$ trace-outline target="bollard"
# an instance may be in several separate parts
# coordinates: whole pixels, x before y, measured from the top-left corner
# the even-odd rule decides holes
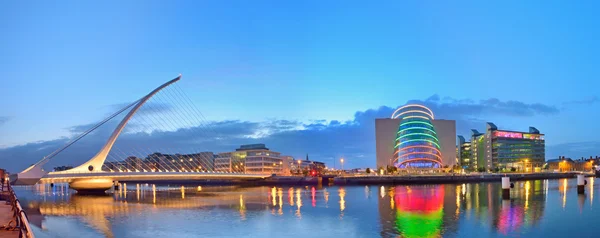
[[[510,199],[510,189],[511,187],[510,182],[510,178],[508,177],[502,177],[502,198],[505,199]]]
[[[510,205],[511,201],[507,199],[503,200],[502,201],[502,206],[501,206],[503,210],[508,210],[510,209]]]
[[[585,183],[586,183],[584,175],[577,175],[577,192],[578,194],[582,194],[584,193]]]

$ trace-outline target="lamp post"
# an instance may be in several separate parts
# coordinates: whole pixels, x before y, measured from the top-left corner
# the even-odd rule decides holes
[[[344,171],[344,158],[342,158],[340,160],[341,164],[342,174]]]
[[[297,160],[298,166],[298,174],[301,174],[301,170],[300,167],[301,161],[299,160]]]

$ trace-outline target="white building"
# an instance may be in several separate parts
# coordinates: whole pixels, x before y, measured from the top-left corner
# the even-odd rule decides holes
[[[240,146],[236,151],[230,152],[219,153],[214,161],[215,171],[220,172],[234,172],[260,174],[285,174],[283,159],[281,157],[280,153],[269,150],[264,144],[250,144]]]

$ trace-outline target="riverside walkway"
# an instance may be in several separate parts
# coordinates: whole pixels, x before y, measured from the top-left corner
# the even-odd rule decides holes
[[[32,232],[27,218],[17,198],[8,181],[4,183],[0,183],[0,237],[7,238],[34,238],[34,234]]]
[[[587,176],[593,176],[593,173],[571,172],[563,172],[559,173],[545,172],[540,173],[484,173],[464,175],[458,174],[418,175],[385,175],[377,176],[373,175],[365,176],[348,176],[336,177],[334,180],[334,184],[338,185],[355,184],[365,185],[372,184],[432,184],[455,183],[486,182],[500,182],[502,177],[508,176],[511,181],[526,180],[575,178],[576,175],[583,174]]]

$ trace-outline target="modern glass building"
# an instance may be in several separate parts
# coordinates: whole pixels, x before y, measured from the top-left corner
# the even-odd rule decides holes
[[[510,131],[498,129],[495,124],[488,122],[486,132],[480,133],[474,129],[471,141],[471,161],[474,167],[488,171],[493,170],[505,171],[512,170],[528,172],[539,171],[543,165],[545,160],[545,145],[544,134],[542,134],[534,127],[529,127],[529,132]]]
[[[248,145],[241,145],[236,151],[230,152],[219,153],[215,159],[214,162],[215,171],[220,172],[248,173],[273,174],[273,173],[280,174],[284,173],[283,169],[284,167],[282,158],[280,158],[280,153],[269,150],[264,144],[250,144]]]
[[[477,167],[473,164],[471,160],[472,154],[471,147],[471,143],[470,141],[466,141],[464,137],[459,135],[458,137],[457,156],[461,167],[466,170],[472,170]]]
[[[409,104],[397,109],[392,115],[392,119],[400,119],[400,124],[398,128],[394,144],[393,165],[400,169],[417,168],[442,168],[442,155],[440,149],[440,143],[434,125],[431,123],[434,118],[433,112],[428,108],[422,105],[414,104]]]

